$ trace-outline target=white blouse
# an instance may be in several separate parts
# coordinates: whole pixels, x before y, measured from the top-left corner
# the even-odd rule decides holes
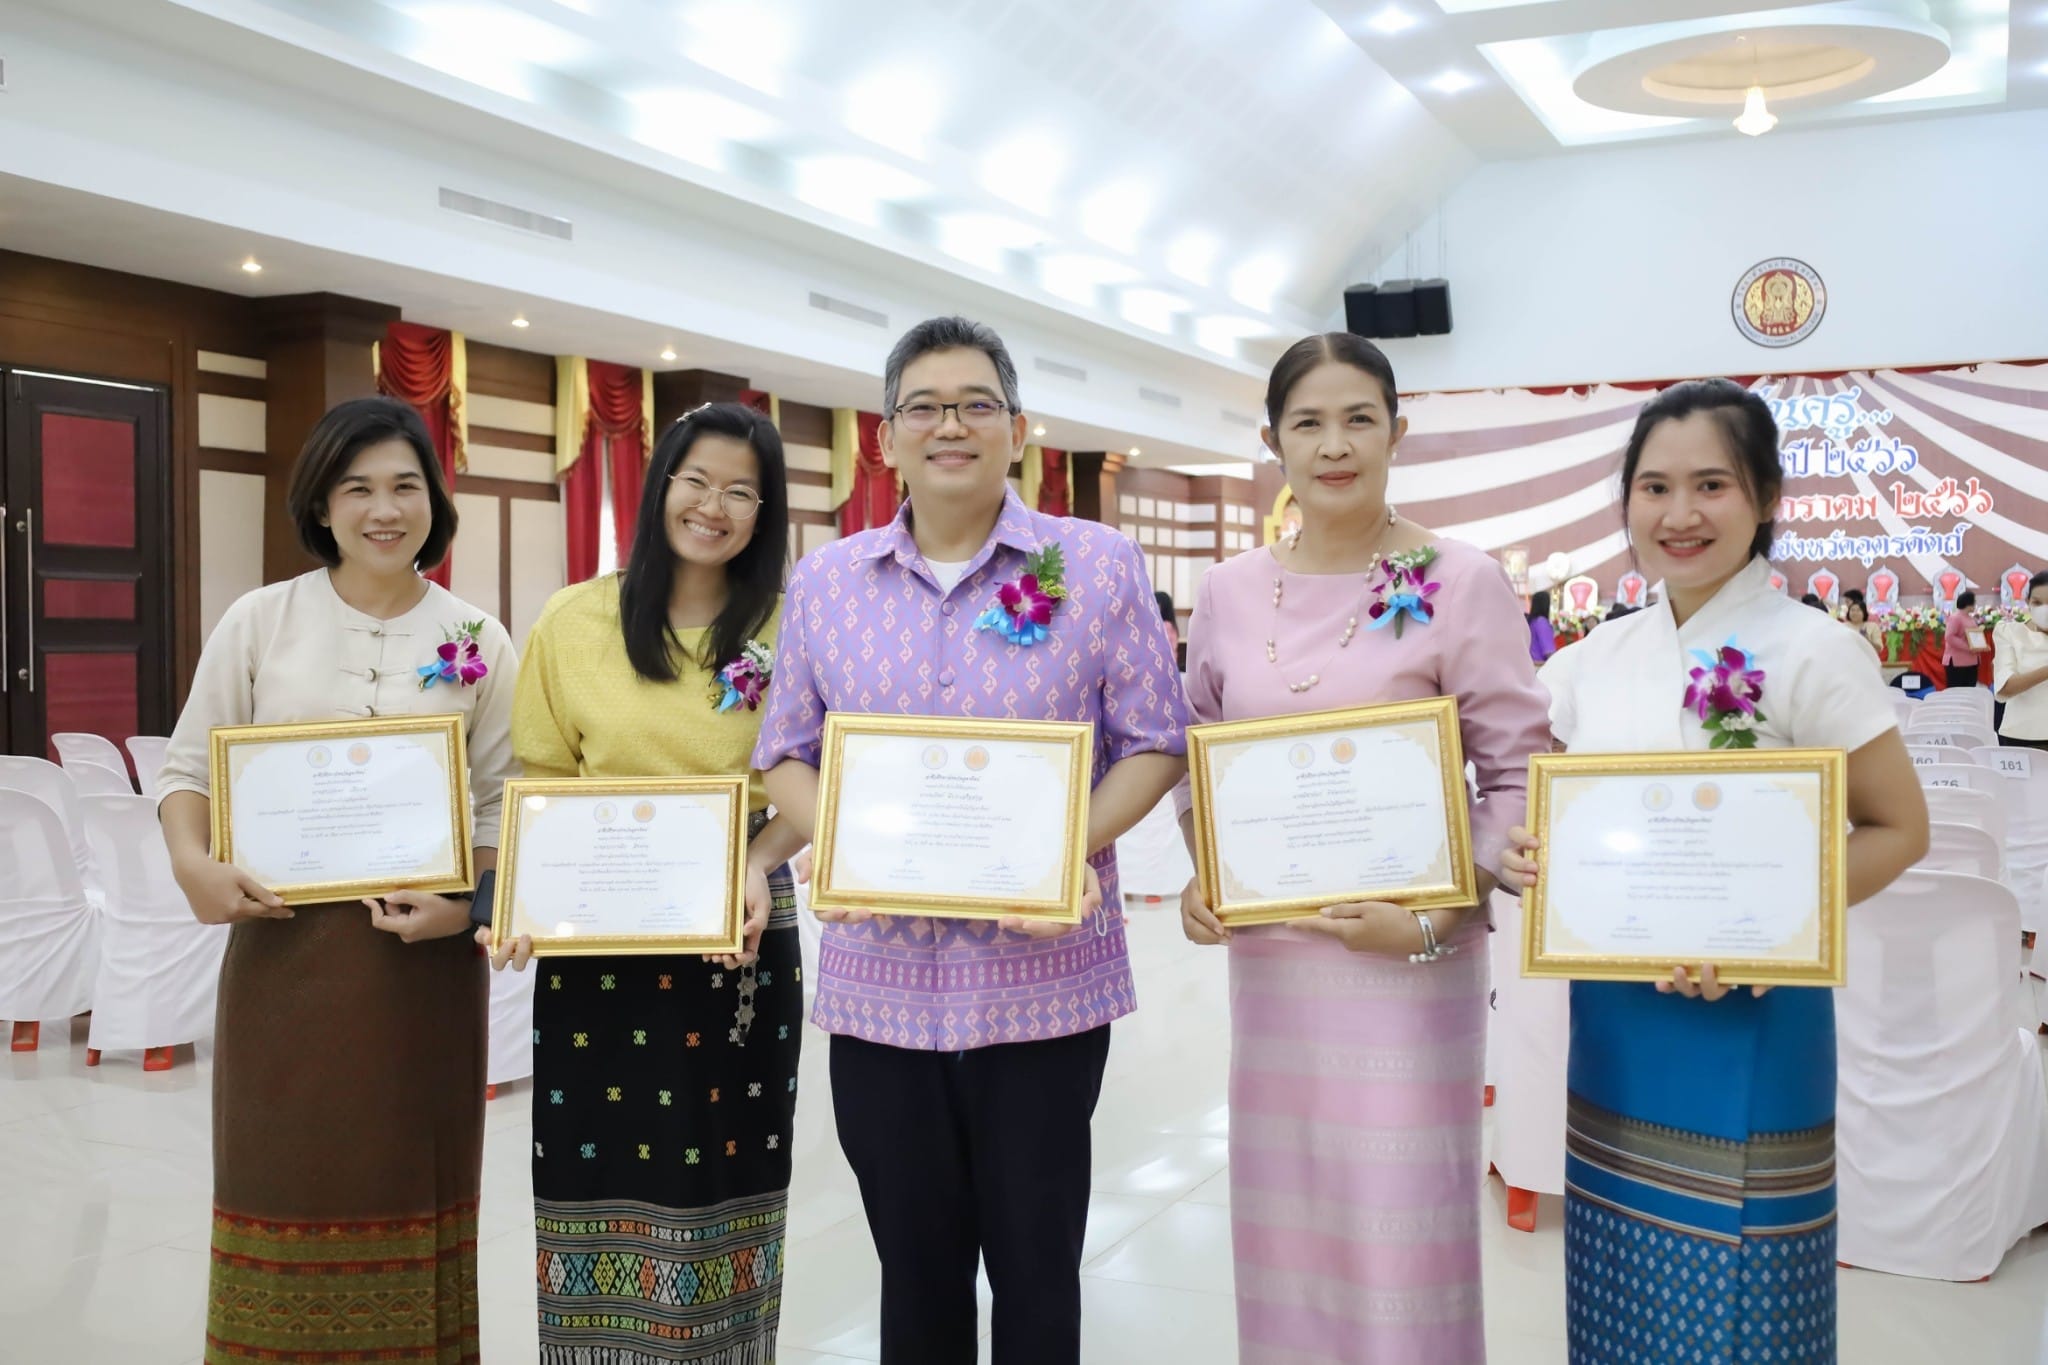
[[[1837,748],[1852,752],[1897,727],[1894,707],[1879,671],[1870,667],[1868,643],[1827,616],[1769,588],[1769,562],[1756,558],[1679,628],[1668,601],[1594,629],[1585,639],[1559,652],[1538,676],[1551,692],[1553,734],[1572,752],[1651,752],[1709,748],[1711,736],[1697,715],[1682,705],[1697,649],[1711,654],[1732,641],[1765,674],[1757,707],[1764,719],[1757,727],[1759,747]]]
[[[2048,666],[2048,633],[2015,621],[2000,622],[1994,631],[1993,684],[1995,690],[2002,687],[2015,675]],[[2037,741],[2048,740],[2048,683],[2042,683],[2006,701],[1999,733],[2005,737]]]
[[[454,713],[463,714],[475,819],[474,842],[483,848],[497,845],[503,782],[518,773],[510,729],[518,657],[501,623],[430,582],[420,603],[403,615],[386,621],[355,610],[338,597],[325,568],[250,592],[228,607],[203,649],[186,703],[170,738],[158,785],[159,799],[177,790],[210,796],[209,731],[218,726]],[[435,660],[437,648],[451,632],[481,618],[478,644],[489,673],[472,687],[440,682],[422,691],[416,669]]]

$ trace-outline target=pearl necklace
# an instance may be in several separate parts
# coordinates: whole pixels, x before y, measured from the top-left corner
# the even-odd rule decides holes
[[[1299,695],[1307,692],[1320,683],[1320,668],[1326,668],[1353,639],[1357,631],[1360,612],[1375,571],[1369,567],[1365,572],[1358,599],[1334,647],[1324,659],[1321,666],[1304,680],[1287,682],[1289,692]],[[1273,626],[1266,642],[1266,655],[1269,663],[1278,671],[1277,644],[1278,627],[1283,599],[1285,571],[1275,576],[1273,590]],[[1394,506],[1388,505],[1386,529],[1390,529],[1396,524],[1398,513]],[[1286,537],[1289,548],[1298,546],[1300,531],[1298,527]],[[1377,560],[1380,545],[1386,536],[1384,529],[1373,549],[1372,559]]]

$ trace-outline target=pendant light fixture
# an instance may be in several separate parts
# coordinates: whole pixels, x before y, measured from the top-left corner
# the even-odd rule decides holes
[[[1753,85],[1747,90],[1743,111],[1733,122],[1736,129],[1749,136],[1759,136],[1773,129],[1780,120],[1767,109],[1764,92],[1760,86]]]

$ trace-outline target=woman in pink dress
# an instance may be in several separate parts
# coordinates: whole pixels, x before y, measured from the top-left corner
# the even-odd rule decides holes
[[[1192,882],[1182,896],[1183,929],[1197,944],[1229,943],[1232,1010],[1230,1167],[1240,1359],[1245,1362],[1370,1362],[1374,1365],[1471,1365],[1484,1359],[1478,1216],[1487,973],[1484,910],[1436,910],[1420,916],[1386,903],[1342,904],[1290,925],[1224,930]],[[1477,775],[1472,847],[1487,857],[1524,812],[1527,755],[1550,747],[1546,700],[1531,666],[1521,606],[1498,565],[1477,549],[1403,520],[1387,500],[1388,471],[1404,431],[1391,364],[1377,347],[1348,333],[1306,338],[1281,358],[1268,385],[1266,443],[1280,457],[1302,517],[1297,535],[1219,564],[1203,577],[1189,629],[1187,684],[1192,721],[1215,722],[1451,695],[1458,700],[1464,750]],[[1372,613],[1387,594],[1389,562],[1422,565],[1431,590],[1419,610]],[[1493,881],[1482,869],[1480,905]]]

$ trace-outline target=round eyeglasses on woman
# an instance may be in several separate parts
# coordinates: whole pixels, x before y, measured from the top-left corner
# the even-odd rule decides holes
[[[1010,409],[1005,402],[993,399],[973,399],[955,403],[943,403],[921,400],[898,405],[892,414],[906,429],[921,433],[936,430],[942,423],[948,411],[956,413],[960,421],[969,428],[984,429],[998,424]]]
[[[701,507],[714,497],[726,515],[734,521],[744,521],[756,516],[762,499],[751,489],[741,486],[718,488],[693,471],[683,471],[670,476],[671,482],[679,484],[685,507]]]

